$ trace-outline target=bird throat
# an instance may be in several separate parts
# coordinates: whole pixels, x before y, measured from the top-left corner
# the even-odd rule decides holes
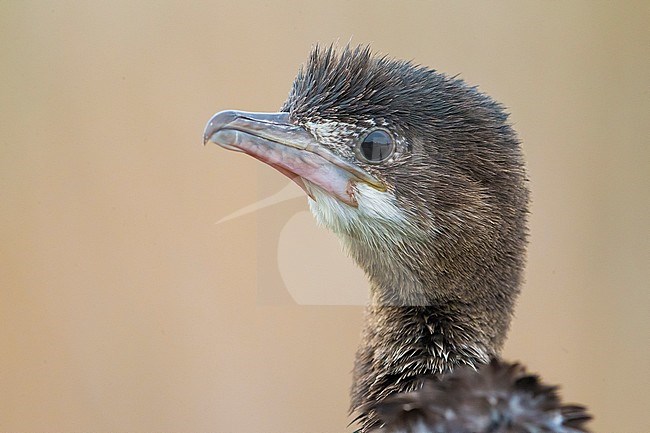
[[[440,272],[441,267],[450,268],[448,263],[439,263],[444,255],[435,249],[436,236],[433,232],[427,236],[375,239],[381,246],[339,233],[350,255],[365,272],[370,280],[370,304],[367,309],[362,341],[356,355],[353,383],[351,391],[351,411],[356,414],[364,432],[373,430],[379,424],[372,405],[394,393],[410,391],[419,388],[424,378],[443,374],[463,365],[476,366],[488,362],[491,357],[498,355],[508,328],[513,304],[506,296],[498,300],[500,279],[488,278],[480,279],[481,289],[476,291],[476,281],[464,276],[480,272],[446,273]],[[470,268],[481,264],[457,257],[456,264]]]
[[[338,235],[348,253],[365,272],[370,282],[370,298],[362,340],[356,356],[353,385],[351,391],[351,409],[362,426],[361,432],[371,432],[379,423],[372,405],[392,394],[417,389],[424,378],[442,374],[462,365],[478,366],[499,353],[508,328],[519,280],[503,270],[509,266],[499,266],[498,248],[483,248],[490,243],[480,236],[469,237],[462,245],[451,241],[452,237],[433,228],[428,230],[415,222],[396,202],[391,193],[380,193],[360,187],[358,196],[359,206],[355,208],[348,207],[316,188],[312,188],[313,196],[309,205],[318,222]]]

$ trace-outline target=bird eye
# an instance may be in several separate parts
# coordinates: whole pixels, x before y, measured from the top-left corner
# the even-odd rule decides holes
[[[388,159],[394,153],[395,145],[391,136],[387,131],[380,129],[375,129],[368,134],[356,145],[355,152],[359,159],[366,162],[375,164],[380,163]]]

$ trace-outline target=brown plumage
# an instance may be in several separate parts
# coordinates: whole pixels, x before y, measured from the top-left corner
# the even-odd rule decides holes
[[[582,406],[562,404],[555,387],[542,383],[538,376],[527,373],[521,365],[505,363],[494,359],[488,364],[482,365],[476,370],[465,366],[445,375],[440,380],[425,379],[420,389],[409,393],[396,394],[374,404],[373,408],[382,422],[382,427],[372,433],[575,433],[586,432],[585,424],[591,419]]]
[[[417,389],[425,376],[434,378],[463,366],[478,367],[499,354],[507,332],[522,279],[527,233],[528,188],[520,145],[502,106],[461,80],[406,62],[373,55],[367,47],[338,51],[316,48],[298,75],[280,114],[227,111],[216,114],[207,124],[203,139],[255,156],[290,177],[308,193],[310,207],[318,222],[337,234],[350,255],[368,275],[371,293],[362,342],[356,357],[350,406],[365,433],[382,425],[377,408],[388,396]]]

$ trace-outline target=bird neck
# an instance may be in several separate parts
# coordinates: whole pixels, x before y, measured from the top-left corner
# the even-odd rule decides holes
[[[382,234],[373,237],[337,232],[349,254],[364,271],[370,283],[370,295],[371,311],[377,313],[391,310],[383,307],[401,307],[395,310],[436,316],[444,323],[465,329],[478,346],[486,347],[489,354],[498,353],[504,341],[510,324],[515,302],[520,290],[524,260],[523,243],[511,243],[495,229],[487,235],[477,232],[476,236],[455,236],[449,232],[443,234],[433,231],[417,230],[410,227],[403,229],[390,226],[378,227],[374,232]],[[390,322],[402,333],[410,332],[401,321]],[[390,316],[398,319],[402,316]]]
[[[469,216],[458,219],[456,213],[467,209],[434,218],[415,218],[401,207],[394,196],[377,193],[362,186],[357,208],[344,206],[315,187],[311,189],[314,199],[310,200],[310,208],[318,222],[338,235],[347,251],[368,276],[371,293],[362,342],[357,354],[352,392],[352,411],[359,413],[364,433],[377,421],[372,410],[363,410],[369,403],[376,403],[391,394],[415,389],[423,376],[438,375],[460,365],[475,365],[486,362],[500,350],[509,326],[515,299],[519,291],[524,258],[524,217],[505,219],[522,222],[510,230],[505,230],[503,224]],[[512,232],[521,235],[513,240]]]
[[[488,362],[491,357],[498,355],[507,333],[516,295],[519,289],[519,269],[508,272],[509,266],[500,262],[496,251],[484,250],[480,261],[467,254],[450,254],[448,247],[444,252],[437,249],[435,235],[427,238],[409,239],[379,248],[369,248],[367,243],[348,238],[343,240],[351,255],[367,274],[372,289],[362,341],[356,356],[351,409],[360,414],[359,419],[365,427],[361,431],[370,431],[376,420],[374,412],[363,408],[396,392],[410,391],[418,387],[423,377],[432,375],[436,376],[462,365],[474,366]]]
[[[475,366],[488,361],[497,350],[474,321],[465,317],[467,306],[453,301],[448,301],[429,306],[391,306],[372,304],[367,308],[365,325],[362,341],[356,356],[353,385],[351,391],[351,411],[359,414],[359,420],[365,428],[361,431],[369,431],[376,421],[374,411],[363,409],[368,405],[382,400],[393,393],[410,391],[419,387],[420,382],[424,377],[441,374],[461,365]]]

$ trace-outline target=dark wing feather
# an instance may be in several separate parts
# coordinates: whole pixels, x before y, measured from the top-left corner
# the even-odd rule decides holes
[[[494,360],[476,370],[469,368],[462,368],[437,380],[427,379],[420,390],[395,395],[373,406],[384,426],[374,433],[588,433],[585,425],[591,418],[583,406],[562,404],[557,392],[557,387],[543,384],[538,376],[527,373],[521,365]]]

